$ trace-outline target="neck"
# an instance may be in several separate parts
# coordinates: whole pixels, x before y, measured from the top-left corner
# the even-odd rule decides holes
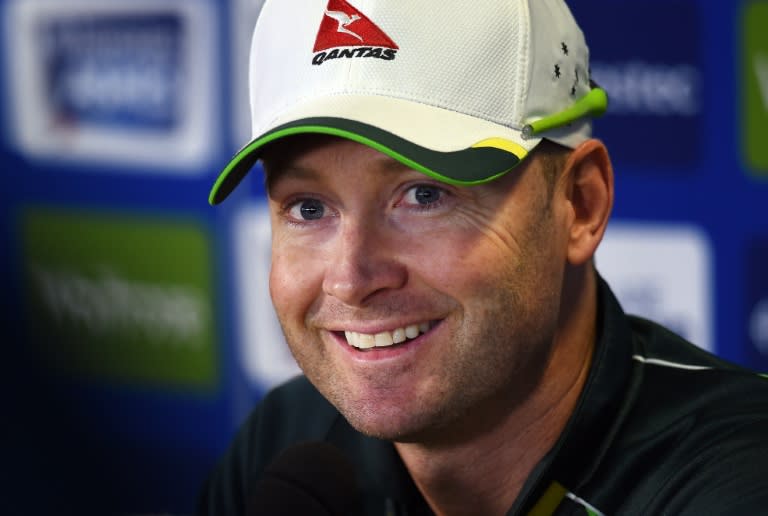
[[[597,288],[595,272],[591,267],[579,278],[567,280],[561,311],[561,315],[551,355],[541,380],[528,398],[511,410],[501,402],[491,402],[477,413],[467,414],[451,431],[452,436],[439,441],[396,443],[396,447],[414,481],[432,510],[439,516],[479,515],[504,515],[511,507],[533,469],[556,442],[573,412],[587,377],[596,333]],[[481,432],[473,432],[470,428],[493,412],[493,427]],[[507,412],[502,418],[496,420],[499,410]],[[457,434],[470,437],[464,439],[456,438]]]

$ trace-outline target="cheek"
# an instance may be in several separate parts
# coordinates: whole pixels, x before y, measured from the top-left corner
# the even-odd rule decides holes
[[[505,297],[530,299],[532,304],[540,301],[549,303],[553,288],[558,284],[563,262],[562,250],[557,248],[551,226],[543,221],[523,227],[510,227],[492,223],[474,224],[469,228],[460,231],[461,225],[441,234],[442,242],[440,248],[432,251],[429,266],[421,266],[423,273],[429,277],[433,285],[440,285],[440,290],[459,299],[465,304],[478,302],[481,306],[488,298]],[[525,306],[516,308],[524,311]]]
[[[432,239],[433,245],[422,246],[419,252],[415,251],[405,260],[410,276],[417,282],[422,282],[435,291],[453,300],[472,312],[477,305],[482,307],[491,292],[495,291],[499,285],[508,283],[508,274],[498,266],[502,263],[505,270],[508,263],[516,262],[515,257],[509,256],[508,251],[504,254],[496,245],[490,245],[482,238],[478,238],[476,233],[471,233],[474,237],[468,238],[469,232],[461,232],[455,228],[443,232]],[[418,246],[411,245],[412,250]]]
[[[282,307],[287,305],[286,301],[289,299],[291,294],[287,291],[293,286],[289,280],[290,276],[278,262],[273,257],[269,275],[269,290],[272,301],[278,314],[282,314]]]
[[[299,250],[290,251],[278,248],[273,250],[269,278],[269,289],[274,307],[281,322],[286,323],[303,317],[317,295],[317,286],[321,284],[322,271],[316,264],[311,261],[300,259],[301,255]]]

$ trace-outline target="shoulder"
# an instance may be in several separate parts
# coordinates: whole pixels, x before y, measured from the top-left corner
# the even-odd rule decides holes
[[[657,437],[665,430],[690,426],[679,438],[686,442],[709,435],[716,441],[735,429],[742,427],[747,428],[768,423],[768,379],[751,370],[729,362],[695,346],[663,327],[646,320],[630,317],[633,330],[633,379],[637,386],[632,405],[630,432],[636,439]]]
[[[646,406],[651,413],[661,413],[666,406],[677,414],[694,413],[714,416],[718,413],[733,414],[743,411],[752,412],[758,418],[768,418],[768,379],[754,371],[722,359],[705,350],[699,348],[660,325],[637,317],[629,317],[634,339],[632,359],[635,364],[635,374],[642,382],[641,396],[657,398],[655,402]]]
[[[625,509],[643,507],[641,513],[700,514],[708,513],[732,514],[731,509],[747,510],[768,505],[768,491],[763,489],[768,468],[768,380],[755,372],[723,360],[693,345],[661,326],[644,319],[629,317],[633,335],[633,379],[635,390],[627,418],[616,442],[613,466],[624,473],[628,482]]]

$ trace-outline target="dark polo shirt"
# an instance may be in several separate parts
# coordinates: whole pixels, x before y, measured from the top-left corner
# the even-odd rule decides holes
[[[706,353],[654,322],[625,315],[608,286],[601,280],[599,290],[598,340],[590,373],[575,410],[559,440],[533,471],[508,515],[587,514],[687,515],[768,514],[768,379]],[[270,391],[246,421],[201,494],[199,515],[243,516],[248,493],[259,480],[262,471],[281,450],[301,441],[328,441],[343,451],[356,467],[363,506],[361,514],[373,516],[415,516],[431,514],[391,443],[358,434],[303,376]]]

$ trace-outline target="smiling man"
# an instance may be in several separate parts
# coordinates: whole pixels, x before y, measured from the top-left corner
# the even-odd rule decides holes
[[[286,508],[316,485],[333,484],[334,471],[299,482],[295,496],[264,488],[264,478],[290,483],[275,458],[298,443],[317,441],[333,444],[355,471],[345,510],[334,512],[320,494],[308,496],[328,514],[402,515],[605,514],[740,514],[762,510],[768,502],[763,478],[768,471],[768,389],[763,378],[708,355],[657,324],[625,315],[596,270],[593,257],[607,225],[613,201],[613,171],[605,145],[590,137],[591,117],[606,110],[606,94],[589,80],[588,52],[583,36],[562,0],[481,0],[473,3],[388,0],[266,0],[254,34],[251,61],[251,94],[254,138],[225,169],[211,192],[211,203],[220,203],[259,159],[265,171],[272,230],[271,295],[287,341],[304,375],[270,392],[249,418],[203,491],[201,515],[294,514],[290,509],[266,513],[263,497]],[[314,470],[311,454],[297,468]]]

